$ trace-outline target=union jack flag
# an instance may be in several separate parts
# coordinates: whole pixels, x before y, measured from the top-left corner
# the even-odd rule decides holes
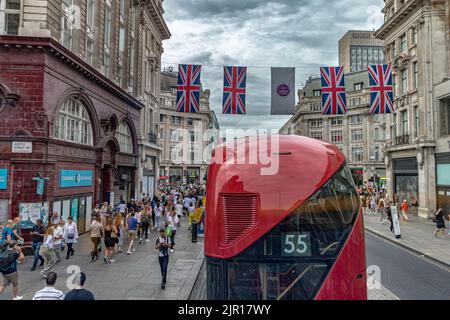
[[[346,105],[346,92],[344,76],[343,67],[322,67],[321,70],[322,92],[322,110],[324,115],[329,115],[344,114],[347,112]]]
[[[224,67],[224,75],[223,114],[246,114],[246,107],[245,103],[246,95],[246,81],[247,67]]]
[[[179,65],[177,93],[177,112],[195,113],[199,112],[201,85],[200,77],[201,73],[201,65]]]
[[[377,65],[372,65],[368,67],[369,78],[369,82],[371,90],[371,99],[370,110],[371,114],[379,114],[392,113],[394,112],[393,95],[392,68],[391,64],[379,64]]]

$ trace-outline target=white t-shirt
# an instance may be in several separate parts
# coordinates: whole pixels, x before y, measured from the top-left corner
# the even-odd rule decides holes
[[[54,245],[53,236],[51,235],[47,235],[44,240],[44,247],[49,249],[53,249]]]
[[[177,215],[181,215],[182,214],[183,206],[181,204],[177,204],[175,207],[175,210]]]
[[[118,205],[119,209],[119,213],[125,213],[127,206],[126,204],[122,203]]]
[[[188,197],[184,199],[183,202],[185,208],[188,208],[190,203],[191,203],[190,197],[189,199]]]
[[[55,228],[54,233],[54,237],[57,238],[62,237],[64,235],[64,231],[62,227],[59,224],[58,227]],[[61,245],[62,239],[62,238],[58,240],[54,240],[54,245]]]
[[[159,208],[158,206],[155,210],[155,215],[156,217],[160,217],[162,213],[163,209],[161,206]]]

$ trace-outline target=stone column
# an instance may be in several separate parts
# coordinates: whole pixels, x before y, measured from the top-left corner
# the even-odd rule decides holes
[[[435,213],[437,204],[436,187],[436,166],[435,159],[434,148],[424,148],[422,150],[424,161],[422,166],[419,166],[419,175],[418,180],[419,188],[419,208],[418,212],[419,216],[426,218],[433,218]]]

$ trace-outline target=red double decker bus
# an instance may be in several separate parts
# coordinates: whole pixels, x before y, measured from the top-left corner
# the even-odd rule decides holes
[[[276,148],[266,141],[256,138],[249,138],[238,140],[231,144],[219,146],[215,151],[208,173],[206,215],[205,242],[207,299],[214,300],[304,300],[367,299],[365,246],[362,214],[358,195],[344,156],[336,146],[304,137],[294,136],[276,136],[278,143]],[[261,169],[268,166],[259,161],[255,164],[246,163],[254,149],[266,151],[267,156],[277,157],[278,171],[271,175],[261,175]],[[216,161],[219,155],[227,161]]]

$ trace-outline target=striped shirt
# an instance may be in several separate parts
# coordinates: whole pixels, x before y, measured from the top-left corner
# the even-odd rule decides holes
[[[53,287],[45,287],[45,288],[35,293],[35,294],[32,300],[64,300],[64,296],[65,297],[64,293],[58,290]]]

